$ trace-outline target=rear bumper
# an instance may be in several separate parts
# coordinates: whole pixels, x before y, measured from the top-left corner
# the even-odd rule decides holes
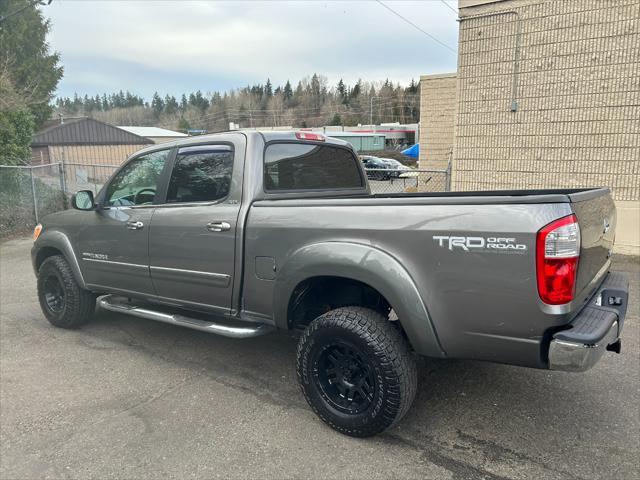
[[[606,350],[620,352],[620,340],[627,308],[628,296],[628,282],[625,276],[618,272],[610,272],[596,293],[578,315],[572,320],[567,329],[555,333],[549,347],[549,368],[553,370],[576,371],[584,371],[594,366],[602,356]]]

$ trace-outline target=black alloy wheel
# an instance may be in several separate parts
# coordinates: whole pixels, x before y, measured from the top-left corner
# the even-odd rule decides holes
[[[415,396],[417,383],[417,371],[414,357],[400,327],[391,323],[382,313],[359,306],[336,308],[318,317],[309,324],[300,339],[297,350],[297,365],[298,381],[308,403],[321,420],[336,430],[349,436],[366,437],[380,433],[396,425],[407,412]]]
[[[46,318],[52,325],[63,328],[76,328],[87,323],[92,319],[96,302],[96,295],[80,286],[76,280],[72,268],[62,255],[54,255],[45,259],[38,268],[37,286],[39,303]]]
[[[52,314],[59,314],[64,310],[65,302],[65,293],[59,278],[54,272],[49,273],[43,281],[42,293],[44,297],[44,305]]]
[[[374,397],[376,382],[371,366],[367,362],[365,353],[360,350],[356,346],[338,339],[335,343],[325,345],[320,349],[316,350],[312,358],[314,380],[317,384],[323,398],[338,411],[348,414],[357,414],[367,410],[370,406]]]

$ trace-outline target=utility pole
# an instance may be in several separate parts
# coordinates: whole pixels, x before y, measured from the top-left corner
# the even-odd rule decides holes
[[[371,97],[370,98],[370,125],[374,126],[373,125],[373,100],[376,98],[382,98],[379,96],[373,96]]]
[[[373,125],[373,99],[376,97],[372,96],[370,99],[370,125]]]

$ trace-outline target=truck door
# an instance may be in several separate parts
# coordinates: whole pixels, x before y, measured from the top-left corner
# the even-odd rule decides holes
[[[157,295],[190,306],[204,306],[221,314],[226,314],[230,311],[234,279],[234,271],[236,252],[236,235],[242,190],[242,174],[245,151],[245,139],[234,134],[229,142],[219,141],[202,145],[182,147],[178,149],[169,179],[165,203],[157,206],[151,224],[149,240],[149,254],[151,278]]]
[[[100,208],[83,216],[82,225],[78,234],[78,254],[81,264],[81,268],[87,284],[118,291],[137,292],[147,294],[154,294],[149,272],[148,253],[148,238],[150,222],[155,208],[156,192],[162,190],[163,174],[169,166],[172,149],[168,149],[141,155],[130,160],[115,175],[97,198]]]

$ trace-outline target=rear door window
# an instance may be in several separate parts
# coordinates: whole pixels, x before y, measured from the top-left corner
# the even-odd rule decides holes
[[[224,199],[229,194],[233,165],[233,149],[227,145],[208,145],[204,146],[185,147],[178,150],[174,168],[169,183],[166,203],[203,202],[211,202]]]
[[[265,174],[264,183],[266,191],[332,190],[353,188],[358,189],[363,187],[363,180],[361,176],[357,157],[348,149],[336,146],[296,143],[272,143],[267,146],[265,153]]]

